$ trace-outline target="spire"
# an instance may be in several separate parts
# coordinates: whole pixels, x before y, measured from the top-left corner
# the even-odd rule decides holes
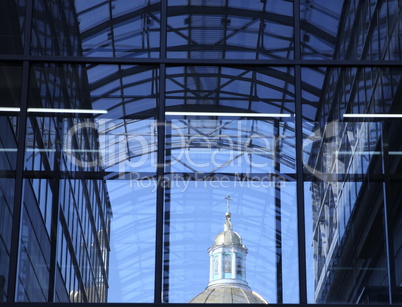
[[[224,227],[223,231],[216,236],[213,245],[209,248],[210,260],[210,285],[235,284],[247,286],[247,283],[245,279],[245,261],[247,252],[247,248],[243,245],[241,236],[233,230],[231,220],[230,203],[232,200],[230,196],[226,196],[227,204]]]
[[[230,201],[232,201],[232,200],[228,194],[225,198],[227,201],[227,208],[226,212],[229,213],[230,213]]]
[[[231,221],[230,203],[232,200],[228,194],[225,198],[227,201],[227,206],[225,216],[225,221],[223,229],[223,232],[222,232],[216,236],[214,245],[231,245],[235,244],[242,245],[242,240],[240,235],[234,231],[233,232],[233,227]]]
[[[233,229],[231,221],[230,205],[230,201],[232,201],[232,200],[228,194],[225,198],[227,201],[227,206],[226,215],[225,213],[226,218],[224,226],[224,231],[232,231]]]

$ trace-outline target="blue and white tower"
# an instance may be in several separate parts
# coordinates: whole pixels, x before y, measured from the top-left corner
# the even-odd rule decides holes
[[[233,230],[231,221],[230,204],[231,198],[226,195],[227,207],[223,231],[216,236],[213,245],[208,250],[210,258],[210,266],[209,283],[205,291],[193,298],[189,303],[238,303],[267,304],[267,302],[259,295],[251,290],[246,280],[246,262],[247,248],[243,245],[241,236]]]

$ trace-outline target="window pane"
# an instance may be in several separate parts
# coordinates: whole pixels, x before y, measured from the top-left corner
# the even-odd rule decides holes
[[[239,1],[220,1],[168,1],[167,56],[174,58],[210,59],[278,59],[293,58],[294,53],[293,38],[293,25],[292,21],[293,11],[292,3],[288,1],[261,1],[257,2]]]
[[[0,28],[0,38],[2,43],[0,45],[0,54],[24,54],[24,32],[25,20],[26,4],[26,0],[21,0],[19,1],[2,1],[0,4],[0,21],[1,19]]]
[[[104,1],[70,1],[60,5],[56,2],[52,2],[41,0],[36,0],[34,3],[31,52],[36,55],[52,55],[96,57],[125,57],[154,58],[159,56],[160,26],[160,1],[115,1],[111,3]]]
[[[400,180],[398,168],[400,154],[399,145],[399,107],[392,102],[400,96],[394,89],[400,87],[401,71],[395,68],[361,67],[303,69],[303,80],[311,81],[314,87],[307,83],[303,84],[304,114],[306,119],[315,118],[315,121],[306,120],[303,125],[305,133],[303,144],[304,155],[306,218],[306,236],[313,239],[312,247],[307,247],[308,252],[315,256],[308,258],[307,268],[313,266],[314,271],[309,276],[309,287],[310,301],[321,303],[335,302],[386,303],[389,299],[388,295],[390,282],[395,283],[396,277],[393,269],[387,271],[387,266],[399,265],[397,255],[399,248],[393,238],[398,228],[397,218],[400,214],[393,204],[398,203],[398,194],[395,188]],[[323,88],[319,97],[315,93],[317,88]],[[315,114],[310,106],[319,106]]]

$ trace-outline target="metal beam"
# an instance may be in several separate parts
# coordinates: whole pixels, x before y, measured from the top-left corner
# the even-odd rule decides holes
[[[20,240],[21,220],[23,208],[23,184],[24,179],[23,175],[25,166],[25,158],[27,119],[27,112],[29,89],[30,64],[28,61],[24,61],[22,65],[21,103],[19,116],[18,137],[16,167],[16,177],[14,191],[14,200],[12,216],[11,242],[10,253],[9,274],[6,281],[7,285],[7,302],[14,302],[16,298],[16,292],[18,280],[18,266],[20,251]],[[24,32],[24,56],[28,56],[30,52],[31,38],[31,32],[33,1],[27,1],[25,13],[26,18]]]
[[[303,129],[302,116],[303,112],[302,101],[302,85],[301,66],[296,64],[295,69],[295,116],[296,150],[296,186],[297,208],[298,257],[299,281],[299,303],[303,304],[307,304],[307,287],[306,264],[306,254],[305,221],[304,194],[304,187],[303,174],[304,170],[303,165]],[[301,59],[300,40],[301,25],[300,22],[300,0],[294,0],[293,4],[294,24],[295,59]]]

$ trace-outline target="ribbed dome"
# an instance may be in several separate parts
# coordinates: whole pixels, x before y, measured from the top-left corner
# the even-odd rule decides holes
[[[201,293],[191,300],[190,303],[235,303],[258,304],[268,304],[260,295],[254,292],[248,287],[239,286],[231,285],[214,285],[206,288],[206,290]]]
[[[224,231],[218,234],[215,239],[214,241],[214,245],[231,245],[235,244],[238,245],[242,245],[242,240],[241,236],[237,233],[231,230],[227,230],[229,231]]]
[[[233,228],[231,222],[231,214],[230,212],[226,212],[225,217],[226,215],[226,218],[224,226],[224,231],[220,233],[215,237],[214,244],[215,246],[220,245],[242,245],[242,240],[241,236],[237,233],[233,231]]]

